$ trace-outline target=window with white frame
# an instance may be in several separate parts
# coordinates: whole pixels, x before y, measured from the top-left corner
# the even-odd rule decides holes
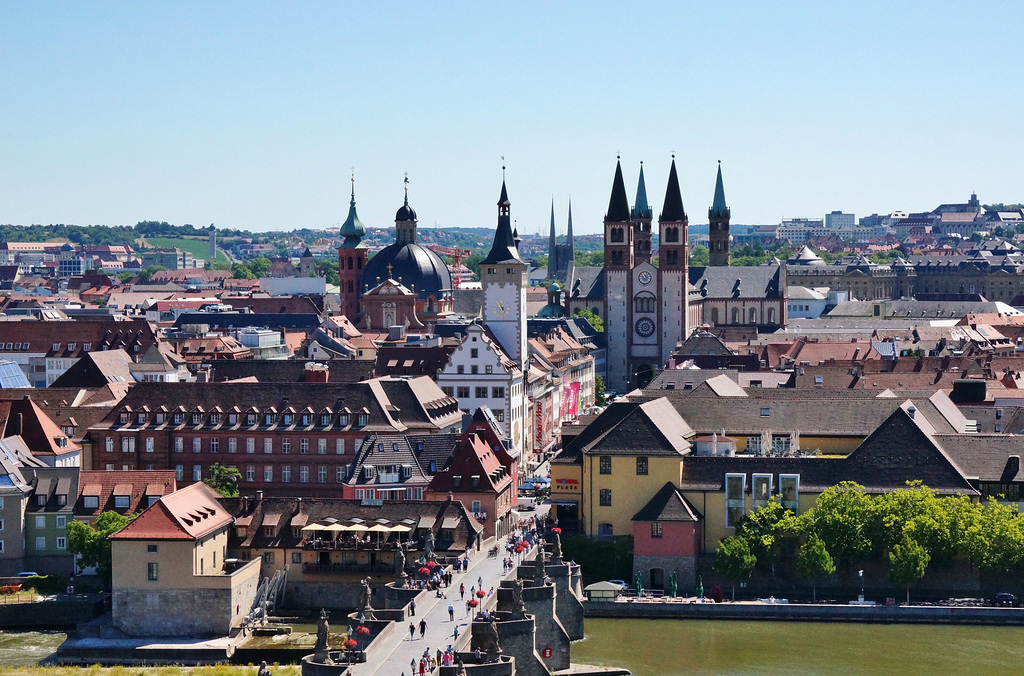
[[[232,454],[237,452],[237,439],[232,437],[228,439],[228,443],[227,447],[228,449],[228,453]]]
[[[781,474],[779,477],[779,493],[781,497],[781,503],[784,508],[793,511],[794,514],[799,514],[799,488],[800,474]]]
[[[309,470],[308,466],[300,466],[299,471],[299,479],[301,483],[308,483],[309,479]]]
[[[145,453],[153,453],[155,449],[155,437],[145,437]]]
[[[105,452],[109,453],[113,452],[114,448],[114,439],[111,437],[106,437],[105,442]]]
[[[35,550],[42,550],[46,549],[46,540],[45,536],[40,536],[35,538]]]
[[[336,469],[336,483],[343,483],[345,474],[345,468],[339,465]]]
[[[198,464],[193,465],[192,474],[192,479],[197,482],[202,480],[202,466]]]
[[[177,454],[183,452],[183,438],[177,436],[174,440],[174,450]]]
[[[322,465],[318,466],[317,477],[318,483],[327,483],[327,467]]]
[[[343,455],[345,452],[345,439],[341,438],[336,440],[336,455]]]
[[[301,438],[300,441],[300,454],[307,454],[309,450],[309,438]]]
[[[264,478],[263,476],[265,482],[273,482],[273,465],[266,465],[264,468]]]
[[[285,465],[281,467],[281,481],[287,483],[291,482],[292,475],[292,471],[290,465]]]
[[[201,439],[197,437],[192,439],[192,453],[201,453]]]
[[[273,439],[268,437],[264,439],[264,450],[263,448],[265,454],[271,454],[273,449]],[[287,454],[290,450],[290,441],[286,439],[282,439],[281,444],[282,452]]]
[[[210,453],[219,453],[219,441],[220,441],[218,437],[214,437],[210,439]]]
[[[255,482],[256,470],[255,465],[247,465],[245,473],[245,480],[248,482]]]
[[[124,453],[135,453],[135,437],[122,437],[121,442],[121,451]]]
[[[751,506],[752,510],[756,510],[766,505],[770,501],[772,493],[772,482],[773,478],[771,474],[754,474],[752,477],[752,502]]]
[[[317,452],[321,455],[325,455],[327,451],[327,439],[321,438],[317,440]]]
[[[176,464],[175,469],[176,481],[183,481],[184,471],[184,465],[180,464]]]
[[[246,452],[249,454],[253,454],[255,451],[255,438],[246,438]]]
[[[56,528],[61,529],[66,528],[66,519],[67,519],[66,515],[58,515],[56,518]],[[2,530],[2,524],[0,524],[0,530]]]
[[[37,515],[35,518],[35,528],[46,528],[46,515]]]
[[[726,520],[725,527],[734,529],[745,513],[745,490],[746,474],[727,474],[725,483],[726,491]]]

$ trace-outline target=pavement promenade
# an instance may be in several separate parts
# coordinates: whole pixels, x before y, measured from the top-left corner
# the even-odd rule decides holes
[[[418,675],[418,663],[425,650],[436,656],[436,651],[455,643],[454,629],[458,627],[460,638],[470,634],[472,617],[466,613],[465,602],[471,598],[470,588],[478,586],[478,581],[482,579],[485,592],[493,587],[496,595],[500,582],[506,575],[502,569],[502,557],[506,555],[504,549],[507,538],[498,542],[501,549],[497,558],[489,558],[486,551],[491,545],[471,555],[469,570],[453,574],[452,586],[442,589],[448,598],[438,598],[431,592],[424,593],[417,597],[415,616],[408,616],[405,621],[405,629],[396,633],[391,640],[392,645],[379,646],[364,664],[353,665],[352,676],[413,676],[413,664]],[[415,636],[411,641],[407,625],[411,622],[416,625]],[[424,636],[420,638],[419,623],[424,618],[427,624]],[[460,583],[465,585],[466,591],[465,599],[460,598],[459,589]],[[455,608],[454,621],[449,620],[448,604]]]

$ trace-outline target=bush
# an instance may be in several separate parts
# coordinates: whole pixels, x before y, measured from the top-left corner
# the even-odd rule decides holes
[[[32,589],[40,594],[49,595],[64,593],[69,583],[69,579],[65,576],[43,575],[34,575],[23,579],[23,589]]]

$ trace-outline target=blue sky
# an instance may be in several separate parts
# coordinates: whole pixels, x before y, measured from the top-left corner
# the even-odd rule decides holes
[[[1020,159],[1024,154],[1021,26],[1024,3],[758,2],[568,3],[3,2],[0,16],[0,223],[132,224],[145,219],[260,230],[334,226],[345,219],[352,166],[360,217],[368,226],[389,226],[402,201],[402,173],[409,172],[411,202],[424,226],[494,226],[504,155],[512,212],[521,232],[546,231],[553,196],[560,229],[571,194],[576,231],[598,232],[607,204],[617,151],[621,153],[629,191],[634,191],[639,162],[643,160],[651,202],[659,212],[671,154],[675,152],[690,222],[703,223],[713,194],[716,160],[721,160],[734,223],[774,223],[787,216],[819,217],[833,209],[864,213],[931,209],[941,202],[965,200],[974,189],[982,201],[1024,201]]]

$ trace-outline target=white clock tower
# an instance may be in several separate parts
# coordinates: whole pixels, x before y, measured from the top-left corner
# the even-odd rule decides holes
[[[498,222],[492,247],[488,255],[480,264],[481,283],[484,290],[484,321],[510,358],[525,372],[527,356],[526,339],[526,306],[527,268],[518,251],[518,238],[511,226],[510,205],[504,180],[498,205]]]

